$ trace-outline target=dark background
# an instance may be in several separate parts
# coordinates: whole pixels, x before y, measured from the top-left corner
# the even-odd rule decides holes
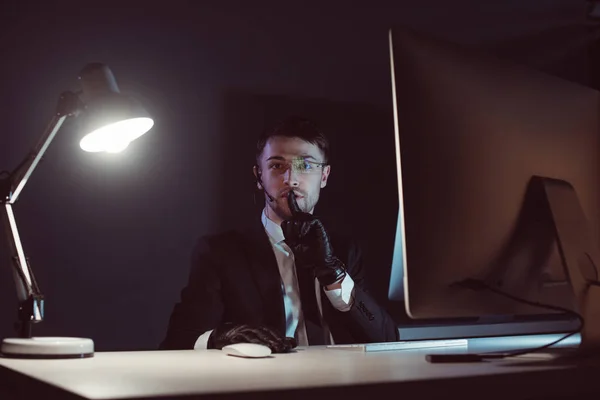
[[[118,155],[83,153],[74,137],[75,120],[63,128],[15,206],[23,243],[47,301],[46,321],[35,328],[36,335],[93,337],[97,350],[154,349],[163,337],[171,310],[187,277],[191,247],[199,236],[245,223],[261,209],[263,197],[254,191],[252,168],[255,140],[262,129],[288,114],[301,114],[317,120],[324,128],[332,141],[332,175],[317,211],[332,227],[352,233],[364,246],[373,292],[382,303],[386,299],[397,210],[392,110],[387,34],[390,26],[406,26],[474,48],[478,48],[580,84],[598,87],[595,60],[596,23],[586,20],[586,2],[577,0],[448,0],[371,2],[351,6],[349,1],[296,2],[288,1],[243,1],[95,2],[90,5],[72,2],[4,2],[0,7],[0,169],[13,169],[36,142],[52,115],[59,92],[76,88],[78,71],[88,62],[101,61],[111,66],[123,92],[137,96],[156,120],[153,130]],[[16,316],[16,298],[6,253],[2,255],[0,273],[0,337],[13,335],[12,324]],[[405,322],[402,304],[385,304],[400,324]]]

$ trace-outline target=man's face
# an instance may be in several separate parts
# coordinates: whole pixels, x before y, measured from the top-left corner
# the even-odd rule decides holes
[[[321,188],[325,187],[330,171],[330,166],[324,166],[324,157],[318,146],[305,141],[299,138],[292,138],[276,136],[269,139],[266,144],[259,162],[258,169],[255,168],[255,175],[260,176],[259,189],[264,190],[272,197],[273,201],[266,198],[267,212],[272,211],[282,220],[289,219],[291,215],[287,201],[287,195],[290,190],[294,191],[300,209],[305,212],[312,213],[318,201]]]

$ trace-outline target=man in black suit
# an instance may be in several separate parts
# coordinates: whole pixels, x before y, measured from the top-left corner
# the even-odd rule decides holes
[[[342,236],[328,233],[323,224],[313,213],[322,189],[326,186],[332,168],[328,163],[329,143],[321,131],[311,120],[291,116],[270,131],[264,133],[258,142],[254,172],[257,188],[265,193],[265,208],[252,228],[242,231],[232,231],[204,238],[198,245],[194,254],[189,281],[172,313],[166,338],[161,344],[161,349],[221,348],[226,345],[239,342],[250,342],[268,345],[275,352],[286,352],[297,345],[339,344],[395,341],[399,339],[397,327],[393,320],[369,295],[364,284],[365,271],[358,246]]]

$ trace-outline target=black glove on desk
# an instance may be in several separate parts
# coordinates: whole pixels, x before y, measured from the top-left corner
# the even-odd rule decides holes
[[[228,323],[220,326],[214,330],[209,337],[207,345],[207,349],[221,349],[225,346],[237,343],[253,343],[265,345],[269,347],[273,353],[286,353],[291,351],[297,345],[294,338],[284,337],[278,334],[269,328],[261,326],[253,326],[245,324],[236,325]]]
[[[285,241],[294,253],[296,263],[299,268],[312,268],[317,279],[322,286],[327,286],[339,281],[345,277],[346,273],[344,264],[338,258],[334,256],[329,237],[322,222],[316,217],[310,214],[301,211],[296,201],[295,194],[291,190],[288,194],[288,204],[292,215],[291,219],[283,221],[281,225],[285,239]]]

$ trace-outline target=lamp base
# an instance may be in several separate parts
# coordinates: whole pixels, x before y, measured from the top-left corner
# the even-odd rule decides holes
[[[58,337],[34,337],[30,338],[5,338],[2,342],[2,346],[0,352],[3,357],[12,358],[39,359],[55,359],[86,358],[93,357],[94,353],[94,343],[92,339],[82,338]]]

